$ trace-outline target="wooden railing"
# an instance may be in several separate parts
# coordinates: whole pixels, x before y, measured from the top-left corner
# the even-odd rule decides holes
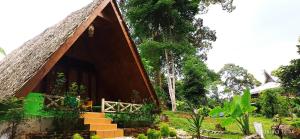
[[[47,102],[46,106],[45,104],[46,108],[54,107],[58,107],[62,105],[64,100],[64,97],[60,96],[50,95],[43,94],[45,98],[45,102]]]
[[[101,112],[111,113],[122,112],[128,112],[133,113],[139,111],[142,107],[142,105],[140,104],[126,103],[122,102],[106,101],[104,98],[102,99]]]

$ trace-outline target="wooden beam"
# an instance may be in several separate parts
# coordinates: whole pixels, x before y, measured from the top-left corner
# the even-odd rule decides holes
[[[99,17],[104,20],[110,23],[114,23],[113,22],[109,17],[105,15],[101,12],[98,14],[98,18]]]
[[[154,103],[155,102],[158,106],[159,104],[159,102],[149,78],[145,72],[145,70],[143,66],[137,50],[134,43],[131,38],[126,25],[121,16],[121,14],[116,5],[117,5],[114,0],[111,0],[111,5],[115,14],[117,17],[119,25],[120,26],[126,41],[128,45],[125,46],[128,46],[135,61],[136,66],[137,66],[147,88]]]
[[[93,11],[86,21],[85,21],[74,31],[73,35],[66,40],[65,43],[62,44],[57,51],[53,53],[43,66],[42,66],[40,70],[38,70],[36,74],[26,82],[20,90],[19,89],[15,95],[18,97],[26,96],[29,92],[33,90],[36,85],[45,77],[52,68],[69,49],[75,42],[80,36],[88,27],[95,19],[98,15],[110,2],[110,0],[103,0],[101,4]]]

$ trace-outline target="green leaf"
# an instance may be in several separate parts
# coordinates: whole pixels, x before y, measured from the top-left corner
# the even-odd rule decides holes
[[[225,116],[232,114],[231,113],[231,103],[227,102],[224,103],[223,111]]]
[[[249,110],[248,111],[248,112],[252,112],[256,110],[258,108],[254,106],[250,106]]]
[[[233,107],[235,107],[234,111],[232,112],[231,117],[234,118],[239,117],[243,115],[243,112],[240,105],[238,104],[237,104]]]
[[[246,90],[245,89],[241,98],[241,107],[244,112],[249,112],[250,110],[251,105],[250,100],[251,98],[250,91],[251,90],[247,89]]]
[[[240,106],[241,98],[241,96],[234,96],[234,97],[230,104],[230,115],[232,115],[232,112],[233,114],[237,106]]]
[[[209,115],[212,117],[219,117],[220,113],[223,112],[222,108],[219,106],[216,107],[210,111]]]

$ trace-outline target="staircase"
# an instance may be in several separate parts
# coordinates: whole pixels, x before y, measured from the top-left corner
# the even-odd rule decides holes
[[[124,136],[124,132],[123,129],[119,129],[117,128],[117,124],[112,124],[112,120],[107,118],[105,118],[105,113],[93,112],[87,112],[83,114],[82,113],[81,117],[84,118],[84,123],[85,125],[89,125],[89,130],[97,133],[95,134],[101,138],[117,138],[122,137]]]

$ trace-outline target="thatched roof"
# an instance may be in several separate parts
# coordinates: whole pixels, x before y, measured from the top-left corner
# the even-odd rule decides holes
[[[68,16],[62,21],[55,25],[47,29],[39,35],[28,41],[5,57],[0,63],[0,101],[10,96],[12,96],[17,92],[27,83],[30,78],[36,74],[47,61],[54,52],[66,41],[83,22],[87,20],[90,15],[104,0],[96,0],[91,3],[85,7],[79,10],[72,13]]]

